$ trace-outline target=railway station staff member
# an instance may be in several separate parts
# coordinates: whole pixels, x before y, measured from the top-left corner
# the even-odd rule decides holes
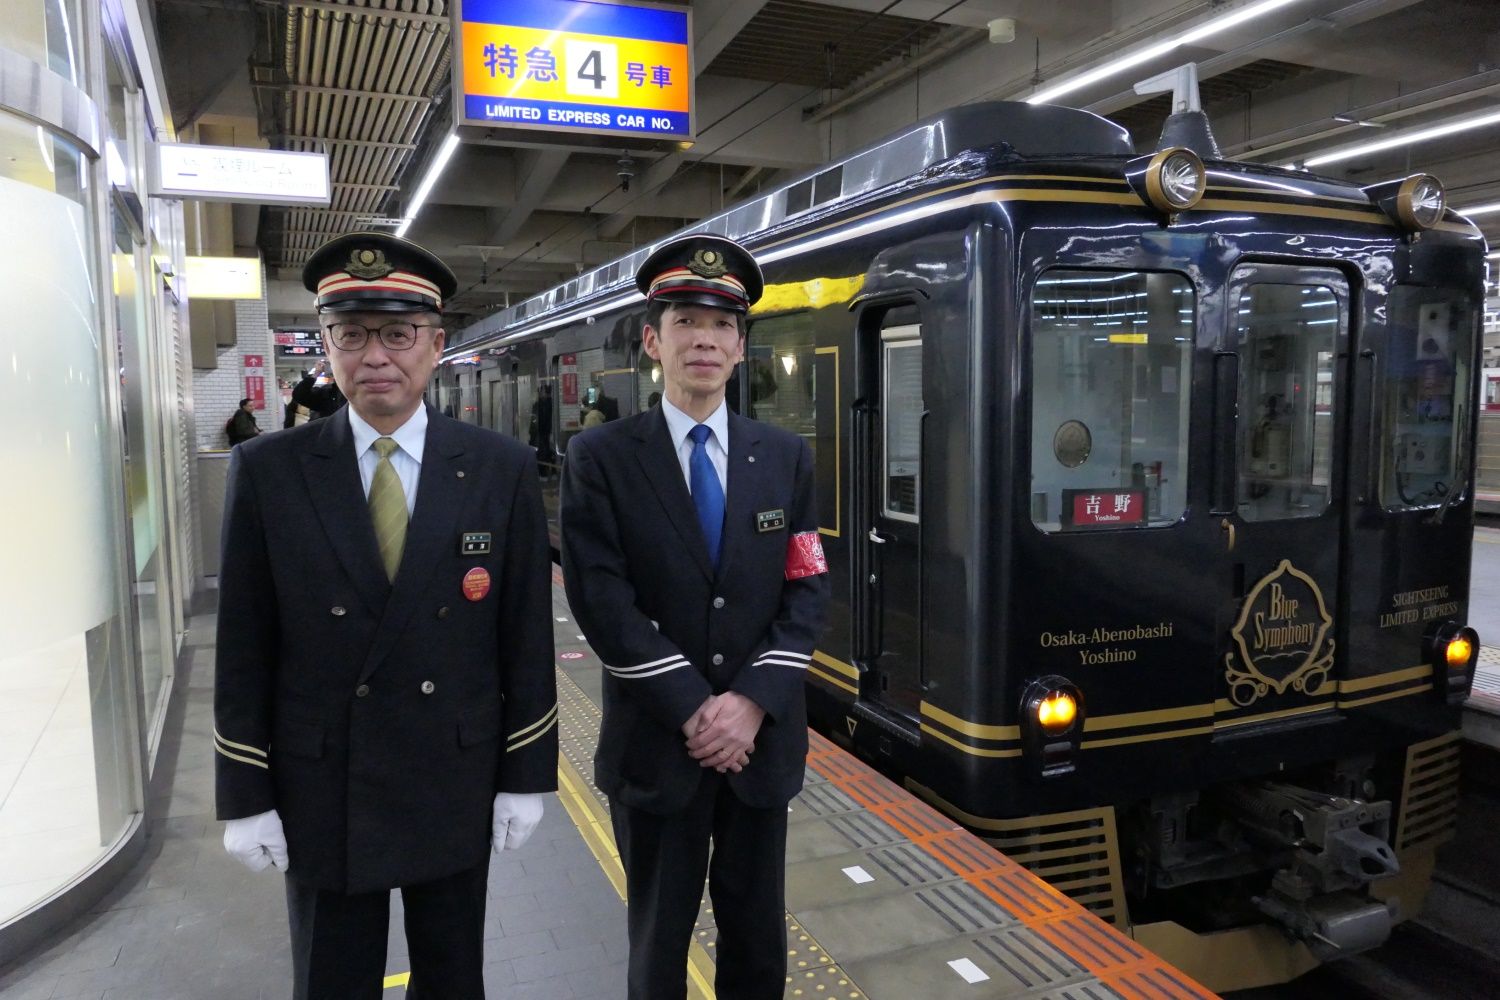
[[[216,803],[227,851],[253,869],[284,869],[296,997],[329,1000],[382,997],[391,889],[402,891],[411,973],[408,997],[482,998],[483,928],[489,853],[522,845],[541,818],[543,794],[556,789],[557,739],[548,540],[533,450],[493,432],[445,417],[422,402],[443,345],[441,304],[457,287],[451,270],[423,247],[385,234],[357,233],[333,239],[313,253],[302,276],[315,295],[327,354],[349,404],[330,417],[248,442],[232,452],[223,535],[215,690]]]
[[[635,277],[648,301],[642,346],[663,367],[665,391],[660,407],[583,432],[570,440],[561,485],[562,558],[568,598],[583,632],[606,665],[595,781],[610,799],[612,824],[627,880],[629,947],[628,996],[634,1000],[669,1000],[685,997],[687,952],[707,874],[717,927],[715,992],[723,1000],[769,1000],[783,996],[786,967],[784,880],[787,803],[801,789],[807,745],[804,678],[822,622],[828,587],[816,523],[811,450],[798,436],[728,411],[725,387],[745,351],[745,313],[763,289],[761,272],[749,252],[723,237],[699,235],[672,241],[651,255]]]

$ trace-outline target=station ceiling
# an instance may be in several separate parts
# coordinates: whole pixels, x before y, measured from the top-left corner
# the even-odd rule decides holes
[[[464,142],[407,234],[445,256],[461,279],[454,311],[477,316],[533,294],[947,107],[979,100],[1024,99],[1044,87],[1250,4],[1245,0],[697,0],[692,4],[695,45],[697,138],[691,149],[663,153]],[[293,284],[310,251],[329,236],[397,221],[451,124],[450,0],[155,0],[159,41],[175,128],[190,137],[200,124],[219,141],[330,153],[334,187],[329,208],[265,208],[238,228],[238,242],[262,251],[274,288],[273,324],[311,323]],[[1500,0],[1292,0],[1270,14],[1156,57],[1058,99],[1106,115],[1129,129],[1141,151],[1153,148],[1170,99],[1132,93],[1132,83],[1190,60],[1198,62],[1203,99],[1225,158],[1284,164],[1372,139],[1500,110]],[[1454,207],[1500,202],[1499,123],[1315,168],[1363,184],[1425,170],[1443,179]],[[1500,244],[1500,211],[1475,219]]]

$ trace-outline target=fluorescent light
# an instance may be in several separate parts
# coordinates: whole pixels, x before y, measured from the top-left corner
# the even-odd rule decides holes
[[[1495,251],[1497,252],[1492,252],[1486,255],[1486,259],[1491,260],[1500,260],[1500,251]]]
[[[1383,139],[1348,147],[1328,153],[1306,158],[1300,163],[1310,168],[1349,159],[1366,154],[1406,145],[1414,144],[1447,135],[1500,123],[1500,112],[1493,112],[1475,117],[1457,119],[1443,124],[1396,135]]]
[[[395,234],[398,237],[404,237],[459,144],[459,137],[455,134],[449,134],[443,143],[425,175],[420,183],[403,219]]]
[[[108,179],[111,185],[118,188],[130,188],[130,175],[113,139],[105,141],[105,155]]]
[[[1453,209],[1460,214],[1469,217],[1500,212],[1500,202],[1494,202],[1461,208]]]
[[[263,298],[262,273],[261,263],[259,257],[213,257],[188,255],[185,259],[186,291],[192,299],[240,299],[257,300]]]
[[[1180,47],[1229,29],[1257,17],[1293,3],[1298,0],[1262,0],[1250,4],[1233,13],[1203,22],[1181,34],[1113,60],[1042,90],[1026,99],[1026,104],[1052,104],[1057,98],[1073,92],[1130,68],[1160,57]]]

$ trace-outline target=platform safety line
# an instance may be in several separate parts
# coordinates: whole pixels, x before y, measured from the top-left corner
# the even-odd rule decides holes
[[[990,899],[1093,976],[1117,984],[1134,973],[1163,973],[1182,989],[1161,996],[1215,998],[1211,992],[1113,928],[1009,858],[983,842],[822,737],[811,733],[808,765],[854,801],[908,837],[912,845]],[[1024,886],[1028,896],[1050,897],[1054,905],[1029,913],[1020,912],[993,881],[998,878],[1010,883],[1011,888]],[[971,840],[993,861],[987,866],[969,851],[963,859],[953,857],[952,849]]]
[[[383,989],[388,989],[399,986],[404,988],[409,984],[410,972],[407,972],[385,976],[383,982]]]
[[[559,799],[621,900],[626,898],[626,882],[609,818],[599,801],[587,791],[587,781],[564,757],[559,756],[558,770],[559,784]],[[716,995],[712,985],[714,965],[701,945],[693,942],[689,945],[688,968],[689,994],[697,1000],[715,1000]]]

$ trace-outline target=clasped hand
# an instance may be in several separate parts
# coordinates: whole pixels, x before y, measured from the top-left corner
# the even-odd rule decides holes
[[[687,738],[688,753],[704,767],[713,767],[721,773],[741,771],[748,763],[748,756],[754,749],[754,742],[765,715],[764,710],[750,698],[736,692],[731,691],[708,698],[681,728]]]

